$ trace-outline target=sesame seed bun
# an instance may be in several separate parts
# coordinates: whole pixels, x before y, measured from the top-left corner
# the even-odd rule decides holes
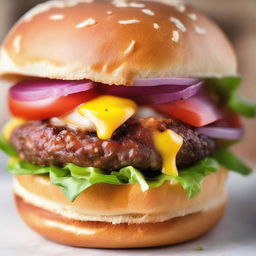
[[[206,177],[202,184],[202,190],[196,197],[189,199],[180,185],[171,185],[166,182],[161,187],[142,192],[139,185],[119,185],[99,184],[91,187],[80,195],[74,203],[69,202],[59,188],[50,184],[48,177],[34,175],[15,176],[14,191],[18,210],[28,225],[45,237],[58,242],[74,246],[114,248],[143,247],[157,246],[178,243],[193,239],[207,232],[221,219],[226,203],[227,195],[224,187],[228,173],[224,170],[219,171]]]
[[[237,74],[237,62],[232,46],[220,29],[211,21],[198,11],[176,1],[166,1],[170,4],[148,1],[136,1],[136,3],[128,1],[102,1],[78,0],[60,1],[54,0],[37,6],[22,17],[8,35],[1,48],[0,65],[1,74],[13,74],[69,80],[89,79],[108,84],[131,85],[134,78],[169,77],[214,77],[231,76]]]

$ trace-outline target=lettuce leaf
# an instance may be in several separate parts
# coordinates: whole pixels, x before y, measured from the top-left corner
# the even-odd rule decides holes
[[[0,150],[1,150],[9,156],[12,157],[16,157],[18,156],[15,150],[11,144],[7,139],[6,140],[2,134],[0,137]]]
[[[244,116],[251,118],[256,117],[256,103],[253,103],[246,100],[239,96],[237,91],[242,81],[240,77],[224,77],[226,78],[210,79],[206,82],[209,84],[209,90],[213,91],[216,93],[217,97],[220,97],[222,102],[226,104],[229,108],[233,110],[237,113]]]
[[[219,149],[213,156],[220,164],[221,165],[227,169],[238,173],[242,175],[249,175],[253,170],[248,166],[244,163],[231,152],[226,149]]]
[[[196,196],[201,190],[201,182],[207,175],[218,170],[219,168],[217,161],[211,158],[206,158],[192,167],[183,170],[179,172],[179,176],[174,176],[163,174],[157,177],[149,179],[145,178],[143,174],[132,166],[124,167],[117,172],[113,172],[110,174],[106,174],[100,169],[92,167],[80,167],[73,164],[68,164],[61,168],[55,166],[45,167],[39,166],[20,160],[10,161],[8,168],[9,172],[16,175],[31,174],[49,174],[51,183],[60,187],[70,201],[74,201],[79,194],[91,186],[96,184],[103,183],[119,185],[124,184],[140,184],[142,191],[145,191],[152,187],[152,188],[161,186],[165,182],[169,182],[172,184],[180,184],[187,193],[189,198]]]
[[[191,198],[195,195],[199,193],[201,190],[201,183],[206,176],[219,170],[220,167],[218,162],[215,159],[211,158],[205,158],[197,163],[197,164],[189,168],[185,169],[180,172],[179,171],[179,176],[175,177],[175,178],[182,186],[187,193],[190,199]]]

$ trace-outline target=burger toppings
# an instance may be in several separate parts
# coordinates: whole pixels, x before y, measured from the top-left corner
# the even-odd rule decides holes
[[[142,12],[147,15],[152,16],[156,15],[155,14],[152,10],[148,9],[142,9]]]
[[[200,82],[201,84],[202,80],[198,79],[190,78],[178,78],[162,77],[158,77],[160,78],[140,79],[135,79],[133,83],[133,86],[154,86],[167,85],[186,86],[190,86],[196,84]]]
[[[124,52],[125,55],[131,54],[134,50],[134,49],[136,42],[133,40],[132,40],[128,47]]]
[[[17,35],[13,41],[13,47],[16,53],[19,53],[20,51],[20,46],[22,37],[23,36],[19,35],[18,36]]]
[[[212,99],[206,92],[200,91],[199,93],[185,100],[177,101],[164,104],[155,104],[153,107],[160,112],[166,114],[195,127],[201,127],[217,121],[223,117],[221,111],[216,104]]]
[[[198,127],[197,132],[203,134],[212,138],[224,139],[231,140],[240,140],[243,136],[243,129],[241,128],[220,127],[213,126],[208,126],[200,128],[199,129]]]
[[[9,140],[14,129],[20,126],[25,123],[26,123],[26,121],[22,119],[18,118],[14,118],[10,121],[4,126],[3,133],[4,138],[8,139]]]
[[[75,26],[77,28],[82,28],[91,26],[96,24],[97,23],[94,19],[90,18],[87,19],[80,23]]]
[[[175,41],[173,42],[178,43],[179,41],[180,36],[178,31],[176,30],[175,29],[172,33],[172,41]]]
[[[206,29],[203,28],[196,25],[193,26],[196,33],[200,35],[205,35],[207,33]]]
[[[177,162],[178,168],[183,168],[194,164],[198,161],[210,155],[214,152],[215,146],[215,141],[195,132],[193,128],[176,121],[169,118],[142,118],[140,119],[132,119],[128,121],[116,130],[111,139],[105,140],[100,140],[95,132],[77,129],[71,129],[64,126],[54,126],[48,121],[44,121],[30,122],[15,129],[12,134],[10,141],[18,153],[21,158],[34,164],[45,166],[55,165],[60,166],[70,163],[85,167],[96,167],[105,170],[106,172],[115,171],[127,166],[132,166],[139,169],[147,177],[156,176],[160,174],[168,153],[171,163]],[[168,165],[166,171],[174,168],[173,164],[170,169]]]
[[[101,140],[106,140],[111,138],[114,131],[131,117],[135,114],[137,107],[135,103],[131,100],[117,97],[113,96],[100,96],[82,105],[78,109],[79,113],[83,116],[87,118],[95,125],[97,133],[98,138],[103,139]]]
[[[153,139],[155,148],[160,155],[161,155],[162,161],[162,172],[166,174],[170,174],[176,176],[178,176],[178,171],[176,165],[176,156],[180,149],[183,143],[183,141],[182,137],[176,134],[176,133],[169,129],[168,129],[163,132],[161,132],[157,131],[153,133]]]
[[[119,20],[118,23],[121,24],[127,25],[128,24],[135,24],[141,22],[139,20],[135,19],[132,19],[128,20]]]
[[[103,182],[113,184],[140,184],[143,191],[150,187],[159,186],[166,181],[180,183],[191,197],[200,191],[200,182],[207,175],[218,170],[218,163],[242,174],[248,174],[250,169],[229,152],[218,148],[221,144],[216,142],[216,138],[236,140],[241,138],[242,132],[240,126],[235,125],[229,113],[234,117],[234,111],[250,116],[255,116],[255,105],[246,103],[239,98],[236,93],[238,79],[230,78],[234,87],[225,88],[229,85],[225,79],[203,81],[198,79],[180,78],[155,78],[153,79],[135,79],[133,86],[111,86],[86,80],[82,81],[64,81],[44,79],[22,81],[10,89],[9,98],[10,109],[15,119],[6,125],[4,132],[4,138],[0,138],[0,148],[15,159],[10,162],[9,171],[15,174],[49,174],[52,183],[61,187],[71,201],[75,199],[83,190],[94,184]],[[208,88],[210,83],[216,83],[214,87]],[[143,112],[151,112],[150,117]],[[128,46],[133,50],[135,44]]]
[[[13,116],[28,120],[38,120],[47,119],[53,117],[57,117],[66,113],[72,110],[81,104],[97,96],[93,89],[95,85],[89,81],[68,81],[41,79],[43,80],[34,80],[24,81],[19,83],[10,89],[9,97],[8,98],[10,110]]]
[[[154,23],[153,25],[154,29],[158,30],[160,27],[158,23]]]
[[[79,81],[67,81],[51,79],[39,79],[35,80],[28,80],[22,81],[18,83],[14,86],[10,88],[9,95],[14,100],[23,102],[24,101],[33,101],[59,97],[77,93],[82,92],[88,91],[94,88],[95,84],[92,82],[87,80]]]
[[[139,84],[134,86],[128,86],[124,87],[114,85],[110,86],[102,84],[97,85],[96,90],[101,94],[107,94],[130,98],[137,102],[138,104],[143,105],[161,104],[175,101],[179,101],[185,99],[187,99],[197,94],[203,87],[203,82],[199,80],[187,81],[179,81],[178,84],[174,84],[175,80],[172,82],[167,80],[159,81],[163,85],[157,85],[159,86],[153,85],[158,82],[154,80],[150,81],[152,82],[141,80],[137,80],[135,84]]]
[[[192,20],[195,21],[197,20],[197,15],[194,13],[188,13],[187,16],[188,17]]]
[[[186,28],[182,22],[178,19],[174,17],[171,17],[170,20],[171,22],[175,24],[175,25],[180,31],[185,32],[186,32],[187,29]]]
[[[64,19],[64,15],[62,14],[56,14],[52,15],[48,18],[51,20],[63,20]]]

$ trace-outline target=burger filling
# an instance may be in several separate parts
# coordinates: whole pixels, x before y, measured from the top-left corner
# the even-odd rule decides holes
[[[193,79],[170,79],[169,84],[164,84],[155,85],[157,78],[151,86],[149,80],[145,86],[122,87],[97,84],[90,81],[77,82],[40,79],[23,81],[11,88],[9,94],[9,105],[14,119],[7,124],[0,140],[0,148],[11,156],[9,171],[16,175],[30,174],[41,175],[49,175],[51,182],[60,187],[71,201],[75,200],[78,195],[89,187],[97,183],[124,184],[140,184],[143,191],[153,187],[160,186],[165,182],[172,184],[180,184],[190,197],[195,196],[200,190],[200,185],[205,176],[217,171],[221,166],[247,175],[251,170],[226,149],[229,144],[240,139],[242,134],[239,119],[237,113],[249,116],[254,116],[256,111],[255,105],[245,103],[238,98],[235,90],[226,90],[230,83],[238,82],[237,78],[227,78],[204,81]]]
[[[132,166],[140,170],[146,176],[155,176],[160,175],[163,163],[163,159],[160,152],[156,149],[151,131],[157,131],[163,133],[169,130],[173,131],[184,139],[177,154],[176,161],[178,169],[190,166],[210,155],[214,152],[216,144],[214,140],[206,136],[199,134],[191,127],[171,118],[142,118],[140,119],[131,119],[118,128],[110,139],[106,140],[99,139],[95,131],[80,130],[77,128],[73,129],[65,126],[54,126],[48,121],[37,121],[27,123],[15,129],[12,133],[10,140],[20,158],[21,158],[36,165],[47,166],[53,165],[58,166],[62,166],[68,163],[72,163],[82,167],[86,167],[90,166],[103,169],[107,174],[127,166]],[[167,145],[171,148],[173,145]],[[171,158],[171,152],[168,157]]]

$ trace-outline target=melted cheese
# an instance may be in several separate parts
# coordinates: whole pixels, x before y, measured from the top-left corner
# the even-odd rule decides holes
[[[3,131],[3,135],[5,139],[9,140],[10,137],[14,129],[23,124],[26,122],[25,120],[17,118],[14,118],[12,119],[4,126]]]
[[[78,109],[79,113],[86,118],[87,118],[95,124],[97,134],[100,139],[105,140],[110,138],[115,130],[131,117],[135,113],[137,109],[137,105],[131,100],[113,96],[100,96],[82,105]]]
[[[178,171],[176,165],[176,156],[181,147],[183,143],[183,140],[181,136],[177,135],[174,131],[170,130],[167,130],[163,132],[155,131],[153,134],[153,139],[155,147],[155,148],[162,158],[162,172],[166,174],[175,175],[173,176],[178,176]]]

